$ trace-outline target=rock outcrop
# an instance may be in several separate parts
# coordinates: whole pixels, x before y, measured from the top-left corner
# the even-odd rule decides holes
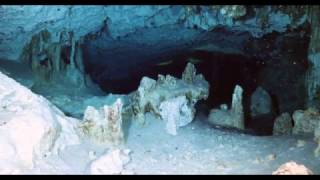
[[[231,109],[226,109],[226,107],[222,105],[220,109],[212,109],[209,114],[208,121],[213,124],[216,125],[227,127],[231,127],[240,129],[244,129],[244,116],[242,100],[243,89],[238,85],[236,85],[232,97],[232,102]]]
[[[77,124],[77,120],[65,116],[62,112],[41,96],[34,94],[29,90],[0,72],[0,154],[0,173],[19,173],[19,171],[33,169],[35,161],[36,161],[52,153],[59,155],[59,151],[70,145],[79,144],[80,140],[74,128]],[[7,166],[11,167],[9,171]]]
[[[193,120],[195,112],[194,106],[196,102],[202,99],[206,99],[208,96],[209,85],[208,83],[201,74],[196,75],[196,71],[194,65],[190,63],[188,63],[184,72],[183,71],[182,79],[178,79],[169,75],[163,76],[164,75],[159,75],[157,80],[154,80],[147,77],[143,77],[141,81],[138,89],[132,96],[132,105],[134,118],[138,120],[139,122],[144,123],[146,119],[144,117],[145,113],[150,112],[159,117],[167,123],[173,123],[172,125],[167,124],[167,127],[171,127],[169,131],[173,134],[175,134],[174,125],[177,129],[180,126],[184,126]],[[171,111],[166,107],[167,105],[172,107]],[[172,119],[174,115],[174,117],[178,119]]]
[[[313,173],[312,171],[307,168],[303,165],[300,165],[295,162],[291,161],[280,166],[277,170],[272,173],[272,175],[312,175]]]
[[[314,133],[315,129],[317,125],[320,121],[320,114],[318,110],[314,108],[308,108],[308,109],[304,111],[302,110],[298,110],[294,112],[292,118],[293,116],[294,125],[293,130],[293,134],[310,134]]]
[[[119,149],[114,149],[116,150],[110,150],[105,154],[100,157],[96,160],[91,163],[90,168],[90,173],[96,175],[101,175],[105,174],[112,175],[121,174],[121,173],[123,170],[124,166],[130,162],[130,158],[129,153],[130,155],[130,150],[128,149],[123,150]]]
[[[121,99],[117,99],[113,105],[109,106],[106,105],[98,110],[89,105],[85,111],[83,120],[81,124],[80,123],[80,128],[81,132],[94,142],[100,144],[104,144],[112,146],[116,146],[121,145],[124,141],[124,137],[122,127],[122,107],[123,105]]]
[[[291,117],[289,113],[282,113],[281,115],[276,118],[274,123],[273,130],[273,135],[288,135],[292,133],[293,126],[293,122]]]

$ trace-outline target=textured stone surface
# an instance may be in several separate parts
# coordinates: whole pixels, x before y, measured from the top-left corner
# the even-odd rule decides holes
[[[105,105],[98,110],[89,105],[85,111],[83,120],[80,126],[80,130],[93,141],[100,144],[104,144],[112,146],[114,145],[116,146],[120,145],[124,142],[124,138],[122,126],[122,107],[123,105],[121,99],[117,99],[113,105],[109,106]]]
[[[293,134],[298,134],[302,133],[303,134],[305,133],[310,134],[314,133],[314,131],[316,127],[320,120],[320,114],[318,110],[313,108],[310,108],[304,111],[302,110],[298,110],[293,113],[292,118],[293,116],[294,125],[293,130]]]
[[[307,168],[303,165],[300,165],[293,161],[290,161],[280,166],[277,170],[272,173],[272,175],[312,175],[313,173],[312,171]]]
[[[320,156],[320,122],[318,122],[315,129],[314,134],[314,139],[318,144],[318,145],[314,152],[315,156],[318,157]]]
[[[121,173],[123,170],[124,166],[130,162],[130,155],[129,157],[130,150],[128,149],[123,150],[119,149],[114,149],[116,150],[110,150],[105,154],[101,156],[96,160],[91,163],[90,168],[90,173],[96,175],[101,175],[106,174],[110,175],[121,174]]]
[[[289,113],[282,113],[281,115],[276,118],[274,123],[273,130],[273,135],[288,135],[292,133],[293,123],[293,121]]]
[[[43,158],[48,153],[52,152],[56,154],[67,146],[80,143],[80,140],[74,128],[77,124],[76,120],[65,116],[64,114],[43,97],[34,94],[28,89],[22,86],[13,80],[9,78],[0,72],[0,135],[0,149],[1,153],[0,158],[2,162],[8,162],[6,163],[0,163],[0,166],[6,165],[13,166],[10,170],[29,169],[33,168],[35,160]],[[0,167],[1,171],[7,169],[4,167]],[[4,173],[9,173],[5,171]]]
[[[166,125],[166,130],[169,134],[176,135],[177,133],[177,129],[188,124],[193,120],[194,114],[195,112],[193,108],[188,106],[188,102],[185,96],[181,96],[162,102],[159,107],[160,113],[161,118],[165,121]]]
[[[191,114],[191,121],[194,117],[194,106],[196,102],[202,99],[206,99],[208,95],[209,84],[208,83],[201,74],[196,75],[195,69],[192,64],[188,64],[184,72],[183,73],[185,78],[187,75],[186,81],[183,79],[178,79],[169,75],[164,76],[159,74],[157,81],[144,76],[141,81],[138,89],[132,96],[132,102],[133,114],[136,119],[144,124],[144,115],[146,112],[150,112],[168,122],[172,122],[173,121],[166,118],[172,119],[168,115],[168,110],[162,104],[162,114],[160,109],[161,103],[163,103],[174,106],[176,111],[181,110],[188,109],[190,110],[185,111]],[[171,112],[177,116],[179,113],[180,118],[185,122],[189,122],[190,120],[185,121],[186,116],[179,112]],[[190,71],[190,69],[194,69]]]
[[[238,85],[236,85],[232,96],[232,102],[231,109],[227,110],[225,106],[221,106],[220,109],[212,109],[209,114],[208,121],[213,124],[228,127],[232,127],[240,129],[244,129],[244,116],[242,100],[243,89]]]

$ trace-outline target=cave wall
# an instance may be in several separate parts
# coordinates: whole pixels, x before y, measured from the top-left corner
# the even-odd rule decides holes
[[[60,47],[70,46],[70,39],[61,39],[61,32],[73,32],[73,42],[79,42],[79,48],[83,53],[84,68],[82,73],[89,73],[95,82],[104,84],[113,80],[124,83],[137,72],[149,67],[156,63],[170,60],[172,55],[185,53],[195,50],[201,50],[216,53],[236,54],[265,60],[268,68],[263,72],[260,78],[268,89],[276,90],[275,94],[280,94],[285,85],[295,90],[286,89],[287,92],[294,92],[292,97],[303,99],[305,97],[297,97],[299,93],[307,96],[307,102],[317,99],[320,81],[318,61],[318,48],[317,44],[318,36],[318,6],[249,6],[235,5],[231,6],[223,5],[196,6],[166,5],[148,6],[150,5],[130,6],[123,5],[91,6],[53,6],[35,5],[33,6],[0,6],[0,59],[19,61],[25,58],[25,54],[31,54],[32,48],[26,53],[34,35],[46,30],[50,35],[50,41],[47,46],[58,51]],[[292,40],[287,43],[282,40],[286,35],[294,37],[303,37],[311,35],[310,39],[307,64],[304,59],[292,62],[302,56],[287,51],[298,51],[300,48],[287,48],[285,44],[290,44],[296,40]],[[304,67],[309,63],[310,67],[304,78]],[[300,88],[305,80],[306,93]],[[278,32],[277,38],[267,37]],[[279,79],[277,83],[267,81],[271,79]],[[298,72],[299,77],[287,75]],[[283,82],[295,78],[289,84]],[[288,71],[278,73],[287,67]],[[301,46],[305,47],[305,37]],[[284,84],[282,87],[273,84]],[[306,30],[310,26],[310,33]],[[294,87],[295,82],[298,87]],[[43,71],[40,67],[39,71]]]

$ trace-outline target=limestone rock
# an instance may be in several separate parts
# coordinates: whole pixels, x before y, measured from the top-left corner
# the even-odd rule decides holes
[[[226,109],[226,106],[221,106],[221,108],[219,109],[212,109],[210,112],[208,119],[209,122],[215,125],[218,125],[228,127],[232,127],[240,129],[244,129],[244,114],[243,110],[242,99],[243,89],[238,85],[235,86],[234,92],[232,96],[232,105],[230,110]]]
[[[186,124],[192,121],[194,117],[194,106],[196,102],[202,99],[207,99],[209,92],[209,85],[208,83],[201,74],[196,75],[194,64],[188,63],[184,72],[183,71],[182,79],[178,79],[169,75],[164,76],[159,74],[157,81],[147,77],[143,77],[141,81],[138,89],[132,96],[132,111],[135,119],[143,123],[145,122],[144,114],[148,112],[152,113],[166,122],[172,122],[171,115],[177,116],[181,116],[179,121],[183,120]],[[169,110],[162,105],[162,113],[160,107],[162,103],[171,105],[175,106],[175,110],[184,109],[189,109],[184,112],[187,112],[192,116],[186,120],[186,115],[180,112],[169,112]]]
[[[300,165],[292,161],[290,161],[280,166],[277,170],[272,173],[272,175],[311,175],[314,173],[303,165]]]
[[[318,110],[316,109],[310,108],[304,111],[302,110],[298,110],[293,113],[293,122],[294,120],[293,134],[307,133],[312,134],[310,133],[314,133],[316,127],[320,120],[320,114]]]
[[[293,123],[292,119],[289,113],[282,113],[281,115],[277,117],[274,123],[273,130],[273,135],[282,135],[287,134],[287,135],[292,133]]]
[[[314,153],[316,157],[319,157],[320,153],[320,123],[319,121],[315,129],[314,134],[315,140],[318,144],[317,148],[315,149]]]
[[[115,103],[111,106],[106,105],[98,110],[91,106],[88,106],[84,114],[83,122],[81,123],[80,128],[81,132],[87,136],[95,142],[99,144],[116,145],[121,145],[124,140],[122,126],[122,103],[121,99],[117,99]]]
[[[163,120],[165,120],[166,126],[166,131],[170,134],[175,135],[177,134],[177,130],[178,128],[186,125],[192,121],[194,116],[194,109],[190,108],[187,103],[189,103],[188,102],[185,96],[179,96],[179,97],[165,101],[161,103],[159,108],[160,110],[160,114]]]
[[[251,103],[250,107],[251,113],[251,117],[255,117],[260,115],[271,114],[272,112],[272,101],[271,97],[266,90],[265,91],[262,87],[258,87],[252,95],[251,98]]]
[[[112,150],[103,155],[96,160],[91,163],[90,168],[90,173],[98,175],[99,174],[120,174],[123,170],[124,166],[130,162],[130,158],[129,153],[130,155],[130,150],[128,149],[124,150],[116,149],[114,150]]]
[[[66,117],[63,113],[44,98],[33,93],[29,90],[0,72],[0,155],[0,161],[5,163],[0,163],[0,172],[1,174],[3,169],[7,169],[4,173],[10,173],[6,167],[1,167],[3,165],[12,167],[12,173],[22,168],[24,170],[33,168],[35,160],[40,159],[47,154],[51,152],[57,154],[68,145],[79,144],[80,140],[74,128],[77,122],[74,119]]]

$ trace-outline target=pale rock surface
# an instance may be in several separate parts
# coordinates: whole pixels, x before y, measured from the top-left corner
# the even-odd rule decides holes
[[[280,166],[277,170],[272,173],[272,175],[312,175],[313,173],[312,171],[307,168],[303,165],[300,165],[295,162],[291,161]]]
[[[294,127],[293,128],[293,134],[310,134],[314,133],[316,127],[320,120],[320,114],[318,110],[314,108],[308,108],[308,109],[304,111],[302,110],[296,110],[293,114]]]
[[[236,85],[232,97],[232,102],[231,109],[226,109],[226,106],[222,105],[219,109],[212,109],[210,112],[208,119],[209,123],[216,125],[228,127],[232,127],[240,129],[244,129],[244,116],[242,100],[243,89],[238,85]]]
[[[113,146],[114,145],[120,145],[124,142],[124,137],[122,127],[122,113],[121,115],[123,105],[121,99],[117,99],[113,105],[109,106],[106,105],[98,110],[91,106],[88,106],[84,114],[84,118],[79,127],[81,132],[86,136],[87,136],[96,143],[101,144],[105,144]]]
[[[189,107],[187,103],[189,103],[188,102],[185,96],[179,96],[179,97],[165,101],[161,103],[159,108],[161,117],[165,120],[166,126],[166,130],[169,134],[176,135],[177,133],[177,129],[188,124],[193,120],[194,114],[194,110]]]
[[[273,130],[273,135],[282,135],[287,134],[287,135],[292,133],[293,123],[292,119],[289,113],[282,113],[281,115],[276,118],[274,123]]]
[[[0,153],[0,161],[5,163],[0,163],[0,173],[17,173],[33,168],[36,160],[40,159],[48,154],[53,153],[58,155],[60,150],[63,150],[66,146],[79,144],[80,140],[74,128],[76,125],[76,120],[65,116],[62,112],[41,96],[33,94],[31,91],[0,72]]]
[[[150,112],[152,113],[166,122],[172,122],[171,117],[172,115],[177,117],[181,121],[178,126],[183,126],[189,123],[193,120],[195,111],[194,106],[196,102],[202,99],[207,99],[209,92],[209,85],[208,83],[201,74],[196,75],[196,71],[194,65],[190,63],[188,63],[184,72],[183,71],[182,79],[178,79],[169,75],[164,76],[159,74],[157,81],[147,77],[143,77],[140,83],[140,85],[137,91],[133,93],[132,98],[132,111],[135,119],[142,123],[146,122],[145,121],[145,113]],[[176,111],[182,108],[183,112],[170,112],[171,114],[169,116],[169,109],[165,108],[165,104],[169,105],[174,107]],[[182,113],[186,113],[191,116],[186,119],[186,115]],[[162,108],[159,108],[163,102]],[[169,130],[174,134],[173,131]]]
[[[129,155],[131,151],[128,149],[123,150],[119,149],[114,149],[116,150],[111,150],[109,151],[105,154],[100,157],[96,160],[91,163],[90,168],[90,173],[93,174],[97,175],[100,174],[121,174],[121,173],[123,170],[124,166],[130,162],[130,157]]]

